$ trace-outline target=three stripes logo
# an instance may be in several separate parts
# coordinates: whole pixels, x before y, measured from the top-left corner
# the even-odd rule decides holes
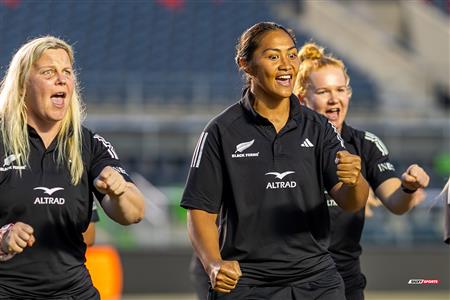
[[[366,131],[365,134],[365,139],[374,143],[381,153],[383,157],[389,154],[387,147],[384,144],[377,136],[371,133]]]
[[[194,168],[198,168],[200,164],[203,152],[204,145],[206,141],[208,134],[207,132],[202,132],[202,133],[199,139],[195,148],[193,156],[190,167]]]
[[[313,145],[311,142],[308,138],[306,138],[301,145],[301,147],[305,147],[307,148],[314,147],[314,143]]]
[[[328,122],[332,127],[334,131],[336,134],[336,136],[340,143],[343,148],[345,148],[344,142],[340,134],[337,130],[337,129],[334,125],[334,124],[329,121]]]
[[[119,159],[117,154],[114,149],[112,145],[101,136],[97,134],[95,134],[94,137],[94,139],[96,139],[102,143],[107,149],[108,152],[113,159]]]

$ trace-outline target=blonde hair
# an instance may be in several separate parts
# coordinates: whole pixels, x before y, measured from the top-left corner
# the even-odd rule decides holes
[[[27,108],[25,103],[26,85],[30,71],[33,65],[47,49],[62,49],[66,51],[73,66],[74,58],[72,47],[62,40],[52,36],[46,36],[37,38],[31,40],[25,44],[16,52],[11,61],[6,74],[0,85],[0,126],[4,147],[5,153],[15,155],[18,163],[21,165],[28,164],[30,148],[27,124]],[[68,110],[62,121],[60,130],[57,136],[57,162],[59,165],[66,164],[70,172],[72,184],[77,185],[80,181],[83,172],[82,151],[82,129],[81,125],[85,117],[83,104],[80,96],[78,82],[74,73],[74,90],[70,100]]]
[[[303,46],[299,51],[298,55],[300,62],[299,69],[294,87],[293,93],[300,97],[304,97],[308,88],[311,83],[310,78],[311,73],[324,67],[329,66],[335,66],[341,68],[343,72],[346,79],[346,84],[349,89],[350,79],[348,75],[347,70],[343,62],[343,61],[333,57],[332,55],[326,55],[323,47],[321,47],[314,43],[310,42],[303,45]]]

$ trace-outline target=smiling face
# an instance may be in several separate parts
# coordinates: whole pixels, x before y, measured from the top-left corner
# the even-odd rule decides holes
[[[262,97],[268,99],[277,101],[289,98],[292,93],[293,87],[298,69],[299,63],[297,56],[297,50],[295,44],[290,35],[283,30],[279,29],[270,31],[264,34],[260,41],[258,46],[253,54],[250,62],[246,63],[245,71],[250,75],[252,84],[252,91],[258,99]]]
[[[325,116],[333,123],[340,133],[348,111],[349,102],[351,95],[351,90],[347,84],[347,80],[341,67],[330,65],[311,72],[309,79],[310,83],[307,89],[303,100],[308,107]]]
[[[26,85],[26,92],[25,101],[27,108],[27,120],[28,124],[36,129],[46,130],[54,128],[59,128],[60,124],[67,112],[74,88],[74,79],[72,65],[70,58],[66,51],[62,49],[47,49],[42,54],[38,60],[36,60],[30,70]]]

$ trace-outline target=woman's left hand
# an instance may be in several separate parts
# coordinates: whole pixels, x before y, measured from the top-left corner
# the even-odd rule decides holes
[[[98,191],[104,194],[111,196],[115,196],[117,197],[122,195],[127,189],[127,183],[124,178],[120,173],[110,166],[106,166],[97,177],[94,181],[94,185]]]

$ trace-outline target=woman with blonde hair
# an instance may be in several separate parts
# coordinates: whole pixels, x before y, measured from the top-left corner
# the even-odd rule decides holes
[[[82,234],[88,227],[91,217],[94,193],[107,215],[117,222],[125,225],[139,222],[143,216],[143,196],[124,170],[112,145],[99,135],[82,126],[84,114],[74,69],[74,57],[72,47],[62,40],[51,36],[45,36],[28,41],[15,53],[0,88],[0,237],[0,299],[99,299],[98,293],[93,286],[88,272],[84,264],[86,247]]]
[[[388,149],[378,137],[370,132],[357,130],[347,125],[345,121],[352,92],[350,85],[350,80],[343,62],[325,53],[323,48],[313,43],[306,43],[300,50],[298,54],[300,65],[294,90],[301,103],[327,117],[340,133],[346,148],[351,153],[360,156],[362,167],[361,172],[369,183],[375,194],[390,211],[395,214],[403,214],[423,200],[424,196],[422,189],[428,185],[429,177],[423,169],[415,163],[409,166],[399,179],[396,175],[394,165],[390,162]],[[347,212],[341,209],[327,193],[331,222],[331,243],[329,249],[340,273],[344,280],[347,300],[365,299],[363,291],[366,283],[365,277],[361,272],[359,258],[361,251],[360,240],[364,223],[364,208],[354,212]]]

